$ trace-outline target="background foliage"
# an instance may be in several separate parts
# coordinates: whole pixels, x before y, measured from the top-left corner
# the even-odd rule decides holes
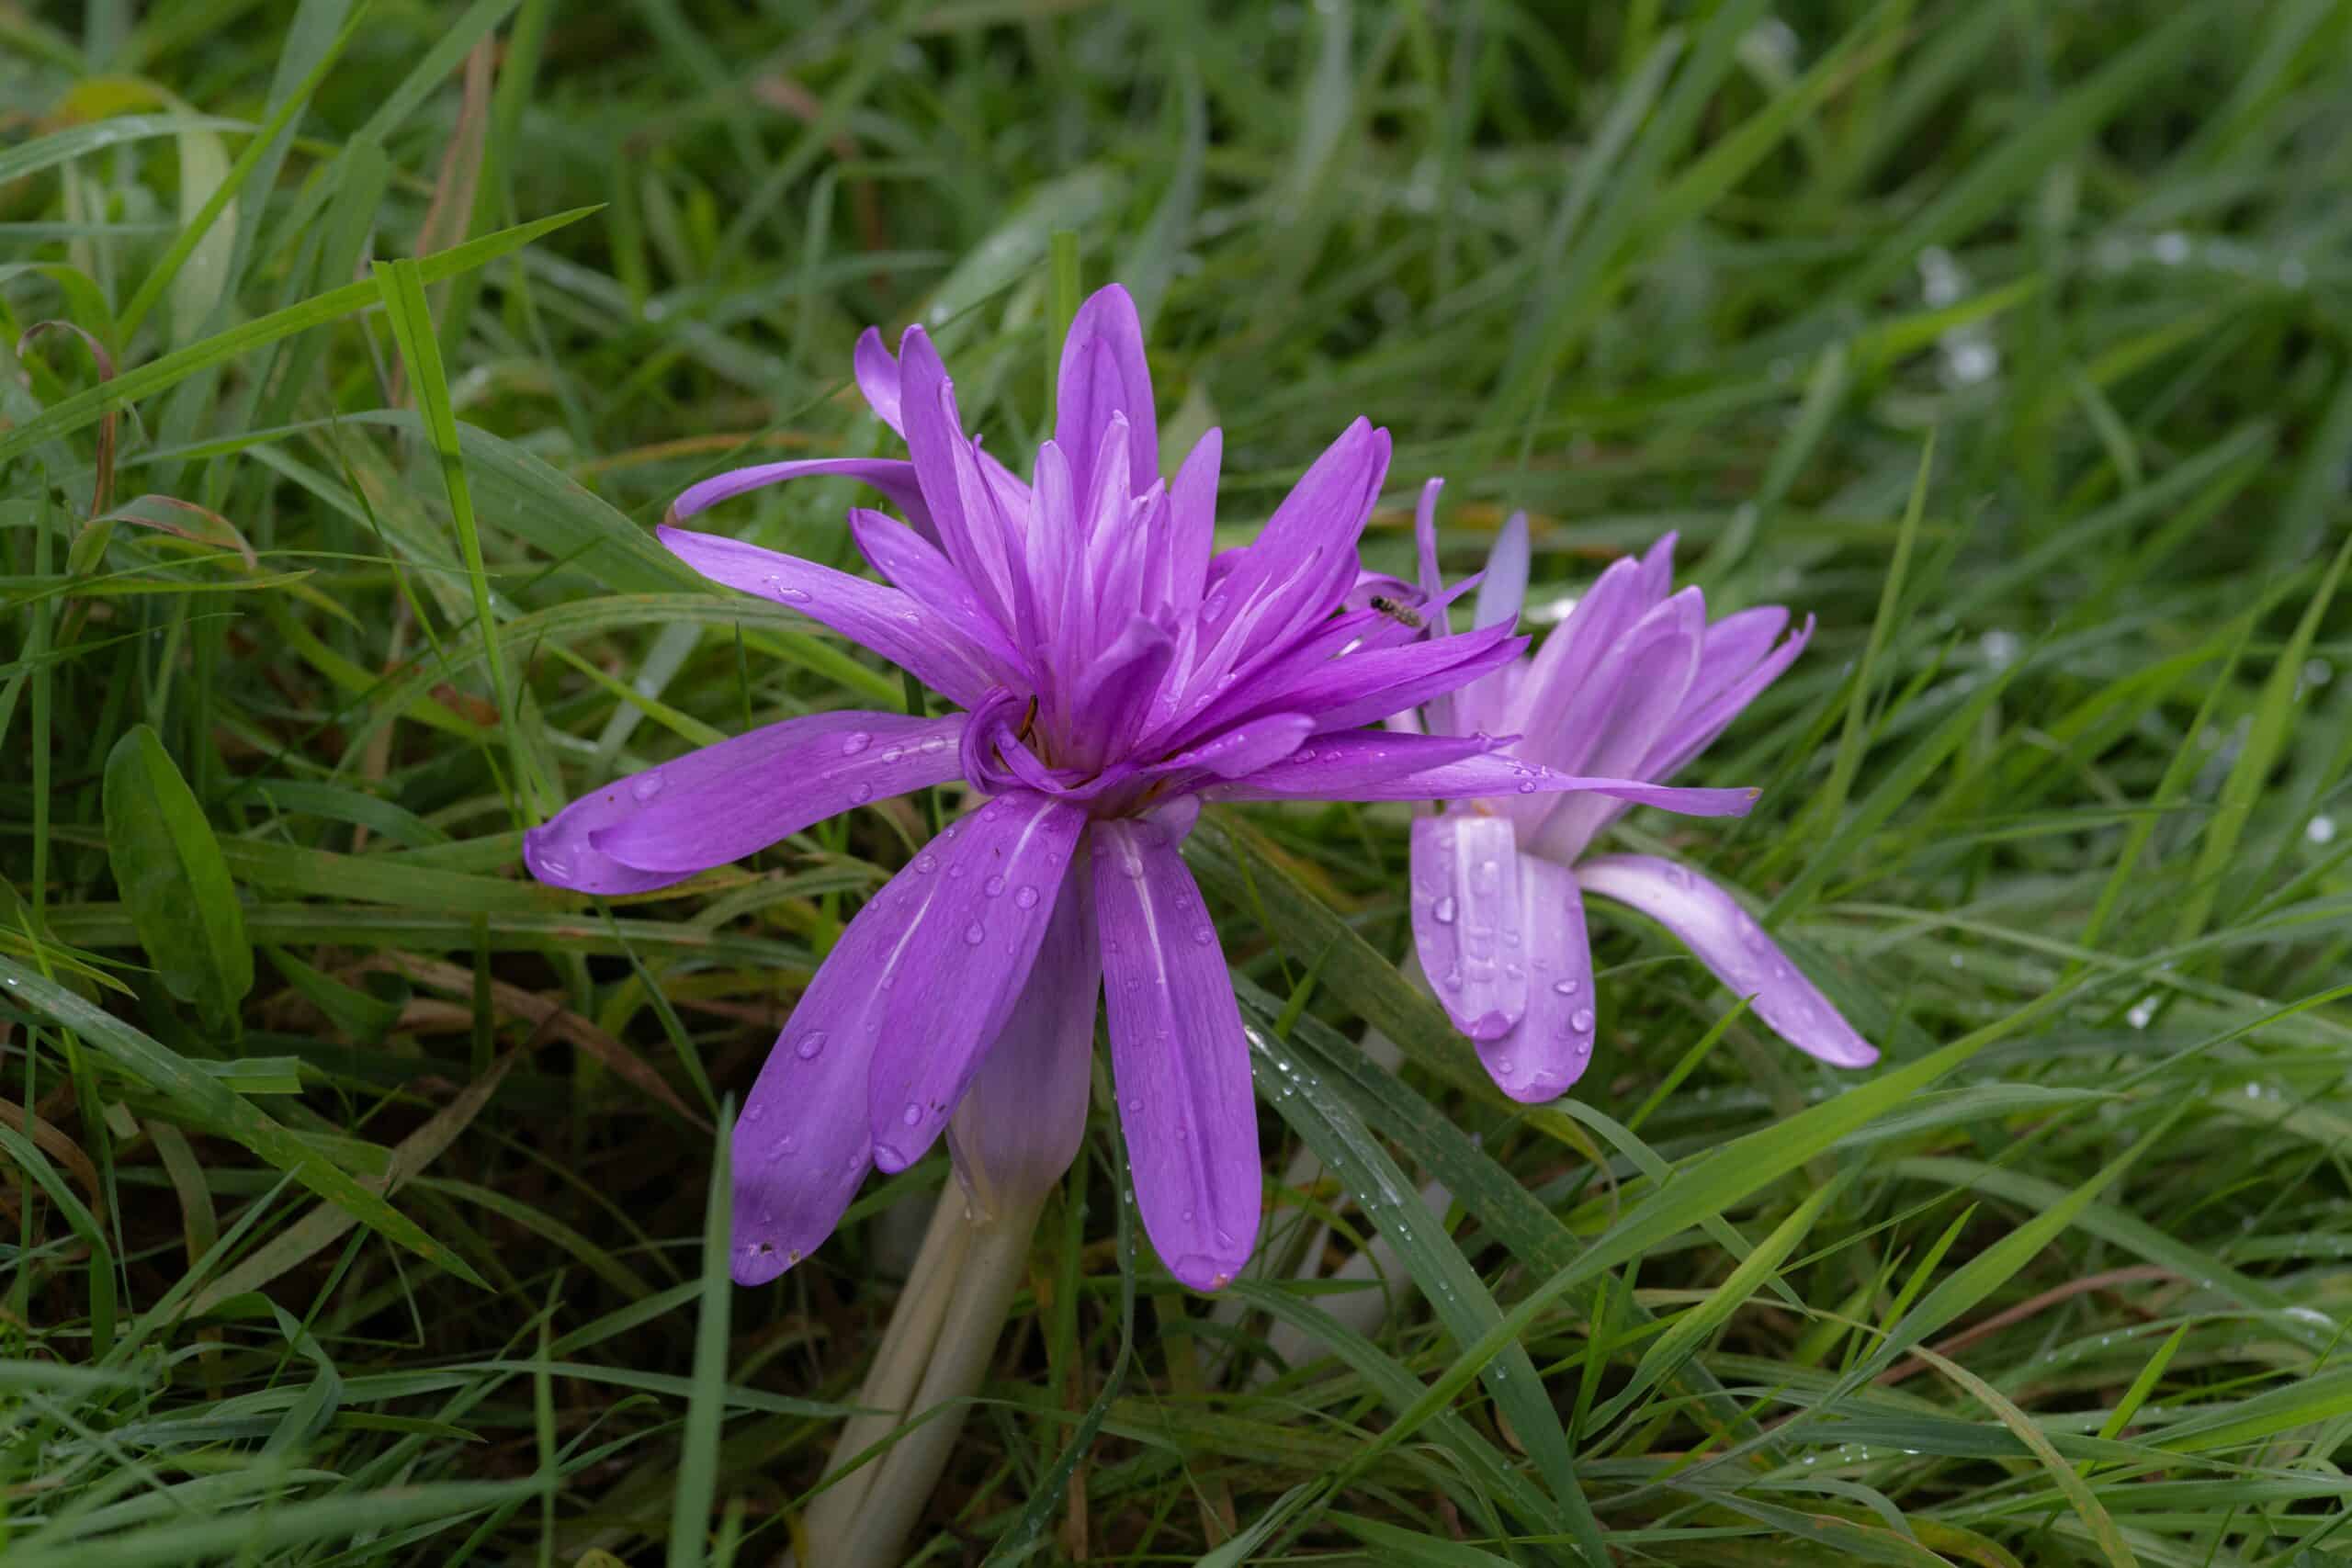
[[[864,324],[932,323],[1000,452],[1030,443],[1045,400],[1053,232],[1143,302],[1170,425],[1227,429],[1230,538],[1358,412],[1395,431],[1398,457],[1368,553],[1401,565],[1410,484],[1445,472],[1453,570],[1512,506],[1535,514],[1537,612],[1669,527],[1718,608],[1783,600],[1822,617],[1814,649],[1696,773],[1769,789],[1747,823],[1627,822],[1736,882],[1887,1055],[1844,1077],[1783,1050],[1655,931],[1604,919],[1601,1053],[1572,1101],[1511,1108],[1391,965],[1407,945],[1399,818],[1351,808],[1224,814],[1191,845],[1255,1007],[1272,1174],[1303,1143],[1333,1179],[1269,1188],[1271,1255],[1312,1217],[1388,1233],[1431,1306],[1289,1370],[1257,1357],[1272,1325],[1321,1322],[1317,1288],[1252,1283],[1216,1315],[1125,1244],[1114,1117],[1099,1115],[931,1521],[925,1561],[1544,1562],[1601,1533],[1621,1562],[2292,1564],[2352,1551],[2338,1456],[2352,1437],[2348,852],[2345,482],[2352,449],[2351,5],[2277,3],[1199,4],[174,0],[0,5],[0,1547],[10,1563],[769,1562],[788,1543],[944,1162],[875,1185],[833,1243],[773,1289],[733,1296],[704,1234],[715,1124],[843,919],[922,838],[920,804],[862,811],[670,894],[595,903],[521,877],[518,832],[568,796],[752,721],[900,697],[899,680],[775,607],[711,592],[652,545],[648,528],[684,483],[748,455],[875,451],[886,438],[843,383]],[[734,505],[722,524],[763,543],[846,562],[845,487],[810,482]],[[1350,1043],[1370,1020],[1407,1051],[1390,1076]],[[1431,1177],[1455,1194],[1441,1225],[1409,1194]]]

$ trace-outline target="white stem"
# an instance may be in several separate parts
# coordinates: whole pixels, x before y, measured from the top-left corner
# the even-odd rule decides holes
[[[902,1545],[930,1499],[965,1420],[967,1398],[978,1391],[1024,1269],[1043,1200],[996,1216],[975,1216],[959,1184],[949,1183],[941,1195],[908,1285],[900,1296],[857,1402],[881,1413],[851,1418],[835,1447],[836,1459],[846,1462],[892,1432],[936,1409],[942,1411],[812,1503],[805,1521],[813,1568],[889,1568],[902,1561]]]

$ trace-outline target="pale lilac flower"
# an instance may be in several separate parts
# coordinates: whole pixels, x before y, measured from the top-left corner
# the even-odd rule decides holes
[[[1548,1100],[1576,1082],[1589,1063],[1598,1023],[1583,895],[1592,893],[1626,904],[1666,927],[1791,1044],[1837,1066],[1869,1066],[1878,1055],[1729,894],[1689,867],[1663,858],[1628,853],[1584,858],[1589,843],[1637,797],[1621,790],[1615,796],[1502,794],[1457,803],[1416,821],[1411,839],[1412,919],[1419,958],[1440,1000],[1503,1090],[1521,1101]],[[1672,534],[1642,557],[1613,562],[1531,658],[1502,665],[1390,725],[1422,736],[1512,734],[1512,754],[1554,770],[1665,782],[1696,756],[1797,657],[1813,631],[1812,620],[1783,640],[1789,612],[1771,605],[1709,620],[1699,588],[1672,592]],[[1488,637],[1515,626],[1527,582],[1528,543],[1523,514],[1507,522],[1484,573],[1471,636]],[[1439,480],[1425,486],[1418,516],[1423,593],[1437,597],[1434,513]],[[1430,615],[1431,640],[1445,639],[1443,615]]]
[[[857,345],[855,377],[876,414],[907,439],[910,460],[818,460],[748,468],[693,486],[673,509],[682,518],[754,487],[808,474],[851,474],[882,491],[909,518],[852,511],[855,542],[891,586],[712,535],[663,527],[665,545],[708,579],[797,610],[908,670],[961,710],[941,718],[845,711],[787,720],[692,753],[586,795],[526,838],[526,862],[541,880],[600,895],[647,891],[741,857],[856,805],[962,779],[983,804],[941,833],[854,918],[812,979],[746,1102],[734,1141],[734,1276],[746,1284],[772,1280],[828,1235],[870,1168],[905,1169],[945,1131],[975,1202],[1033,1201],[1072,1159],[1083,1132],[1096,993],[1106,997],[1114,1077],[1144,1225],[1174,1275],[1195,1289],[1222,1286],[1250,1255],[1260,1219],[1261,1174],[1248,1050],[1217,937],[1178,847],[1204,800],[1429,799],[1600,788],[1693,812],[1744,810],[1747,795],[1568,778],[1499,754],[1488,739],[1400,736],[1363,728],[1505,665],[1523,644],[1506,625],[1435,643],[1364,599],[1355,546],[1385,475],[1389,438],[1360,419],[1314,464],[1250,546],[1212,554],[1221,436],[1212,430],[1163,484],[1148,369],[1134,304],[1115,287],[1090,299],[1073,322],[1061,359],[1057,430],[1025,483],[966,436],[941,359],[921,329],[908,329],[895,360],[871,330]]]

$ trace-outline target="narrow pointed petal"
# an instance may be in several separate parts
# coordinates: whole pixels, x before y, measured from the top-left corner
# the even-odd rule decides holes
[[[590,849],[625,866],[675,878],[743,858],[807,827],[857,806],[953,781],[962,775],[959,748],[967,720],[960,713],[938,719],[852,710],[790,719],[698,750],[583,797],[536,833],[560,842],[577,834],[568,819],[574,812],[597,818],[586,836]]]
[[[1215,511],[1221,464],[1222,429],[1213,427],[1205,432],[1184,460],[1170,490],[1171,605],[1186,614],[1198,607],[1204,589],[1206,570],[1215,544]]]
[[[1779,605],[1766,605],[1737,612],[1713,622],[1706,628],[1702,647],[1701,671],[1685,700],[1684,712],[1713,698],[1750,671],[1770,651],[1790,620],[1788,610]]]
[[[1009,637],[1008,631],[942,552],[904,525],[871,510],[858,508],[848,513],[852,533],[863,555],[927,615],[944,623],[981,654],[1001,683],[1027,683],[1029,665]]]
[[[1662,603],[1671,592],[1674,554],[1679,536],[1677,532],[1669,531],[1656,541],[1641,558],[1640,589],[1645,607]]]
[[[910,327],[901,338],[899,363],[904,432],[916,474],[934,522],[940,546],[956,566],[977,584],[983,580],[970,551],[957,469],[956,450],[967,445],[956,409],[953,388],[937,351],[921,327]]]
[[[1070,765],[1097,766],[1125,752],[1156,708],[1156,699],[1174,660],[1174,643],[1164,630],[1146,619],[1132,617],[1117,639],[1097,655],[1075,690],[1073,705],[1077,717],[1071,730],[1081,754]]]
[[[1751,808],[1759,792],[1753,788],[1698,788],[1652,784],[1644,780],[1557,773],[1502,751],[1492,738],[1418,736],[1386,731],[1353,731],[1320,737],[1291,756],[1231,783],[1208,787],[1211,798],[1227,800],[1507,800],[1587,793],[1696,817],[1743,816]]]
[[[1157,823],[1125,820],[1097,824],[1094,874],[1114,1071],[1139,1209],[1152,1244],[1177,1279],[1196,1291],[1218,1290],[1238,1274],[1256,1244],[1262,1181],[1248,1049],[1224,958],[1196,886],[1166,829]]]
[[[909,963],[883,1007],[881,1034],[869,1078],[867,1104],[877,1167],[893,1173],[912,1164],[929,1149],[979,1066],[983,1047],[995,1040],[1032,967],[1087,818],[1078,808],[1039,795],[1022,792],[1001,795],[944,830],[905,872],[931,888],[928,904],[906,931]]]
[[[1757,662],[1747,672],[1700,704],[1687,700],[1670,729],[1657,743],[1644,767],[1654,776],[1668,777],[1704,750],[1744,709],[1768,688],[1803,651],[1815,626],[1810,615],[1800,629]]]
[[[1572,770],[1580,764],[1586,737],[1571,733],[1563,725],[1569,709],[1587,690],[1601,658],[1645,611],[1640,596],[1640,562],[1623,557],[1605,570],[1564,621],[1545,637],[1520,687],[1517,704],[1505,727],[1531,737],[1531,758]]]
[[[986,1216],[1013,1212],[1041,1197],[1066,1172],[1082,1142],[1091,1082],[1090,1067],[1102,974],[1091,879],[1082,856],[1064,881],[1031,971],[993,1043],[989,1045],[948,1128],[957,1174],[977,1208]]]
[[[1502,526],[1488,558],[1485,577],[1479,588],[1474,615],[1474,626],[1481,627],[1500,624],[1516,624],[1522,607],[1531,569],[1531,547],[1526,513],[1514,511]]]
[[[1526,1011],[1528,995],[1519,855],[1509,821],[1472,812],[1417,818],[1411,832],[1411,918],[1419,960],[1450,1019],[1474,1042],[1493,1041],[1510,1032]]]
[[[975,705],[997,681],[985,654],[962,635],[928,615],[905,593],[823,566],[717,536],[664,526],[658,532],[663,545],[707,579],[804,614],[905,670],[964,707]]]
[[[1416,511],[1416,543],[1419,585],[1423,594],[1433,602],[1444,594],[1445,589],[1440,567],[1436,529],[1436,508],[1445,482],[1442,477],[1433,477],[1426,480],[1419,495]],[[1431,626],[1432,635],[1443,635],[1447,627]]]
[[[1526,644],[1507,627],[1493,627],[1438,641],[1365,650],[1341,658],[1308,653],[1280,661],[1227,696],[1213,701],[1186,721],[1187,733],[1207,733],[1263,712],[1292,711],[1314,713],[1323,732],[1348,730],[1376,721],[1462,685],[1516,657]]]
[[[1592,673],[1588,687],[1569,706],[1565,724],[1583,738],[1582,755],[1572,764],[1565,759],[1544,759],[1574,772],[1612,776],[1645,776],[1647,761],[1671,727],[1697,670],[1705,625],[1703,603],[1696,588],[1685,590],[1649,613],[1611,649]],[[1606,798],[1586,797],[1562,800],[1530,834],[1531,847],[1564,863],[1570,863],[1620,809]]]
[[[733,1218],[730,1272],[741,1285],[764,1284],[798,1261],[829,1235],[871,1166],[866,1088],[880,1007],[906,958],[904,937],[916,926],[934,886],[908,870],[895,878],[851,921],[807,988],[763,1068],[739,1118],[732,1145]]]
[[[936,527],[911,461],[876,458],[820,458],[760,465],[723,472],[687,488],[671,505],[667,521],[673,524],[691,517],[720,502],[753,490],[804,477],[843,476],[858,479],[879,491],[902,510],[918,532],[935,539]]]
[[[1515,1029],[1493,1040],[1476,1043],[1489,1076],[1507,1095],[1524,1103],[1540,1103],[1557,1097],[1578,1081],[1591,1060],[1596,1031],[1596,999],[1585,914],[1577,877],[1572,871],[1539,857],[1521,854],[1519,866],[1522,931],[1530,973],[1526,1008]]]
[[[1058,373],[1056,439],[1064,450],[1087,461],[1087,469],[1073,476],[1082,495],[1090,482],[1096,448],[1114,413],[1125,415],[1130,483],[1140,491],[1159,475],[1155,408],[1139,319],[1130,295],[1114,284],[1092,294],[1077,310],[1064,341]]]
[[[1788,1042],[1807,1054],[1836,1066],[1861,1068],[1876,1062],[1878,1055],[1724,889],[1684,866],[1655,856],[1618,855],[1595,858],[1577,866],[1577,878],[1587,892],[1625,903],[1665,927],[1736,994],[1751,998],[1754,1012]]]
[[[1285,714],[1251,721],[1180,754],[1152,771],[1179,772],[1199,769],[1222,779],[1234,780],[1254,774],[1295,753],[1313,732],[1316,722],[1307,715]]]
[[[889,428],[903,436],[901,377],[898,361],[888,350],[879,329],[869,326],[857,339],[853,356],[854,374],[861,392],[876,416]]]

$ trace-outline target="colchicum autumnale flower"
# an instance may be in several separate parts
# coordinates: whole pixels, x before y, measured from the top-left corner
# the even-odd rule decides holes
[[[1147,1234],[1176,1278],[1199,1290],[1229,1281],[1255,1246],[1261,1181],[1248,1051],[1218,940],[1178,847],[1204,800],[1526,798],[1577,788],[1717,815],[1745,809],[1748,792],[1669,790],[1634,781],[1574,779],[1499,753],[1486,737],[1403,736],[1363,728],[1507,665],[1522,645],[1507,625],[1435,641],[1370,602],[1386,583],[1362,576],[1355,548],[1386,471],[1389,437],[1358,419],[1306,472],[1249,546],[1212,554],[1221,434],[1211,430],[1164,483],[1139,321],[1129,297],[1114,286],[1078,311],[1060,358],[1057,424],[1026,483],[966,436],[942,360],[921,328],[909,328],[895,359],[870,329],[854,358],[857,382],[876,414],[907,440],[910,458],[806,460],[739,469],[691,487],[672,509],[673,521],[757,487],[811,474],[851,474],[885,494],[907,518],[853,509],[854,540],[890,585],[713,535],[663,526],[663,544],[711,581],[796,609],[910,672],[960,710],[943,717],[841,711],[775,723],[595,790],[526,837],[526,863],[542,881],[600,895],[648,891],[756,852],[831,816],[880,798],[962,780],[981,803],[933,840],[854,917],[809,984],[744,1105],[734,1140],[733,1274],[746,1285],[771,1280],[828,1236],[869,1168],[905,1169],[946,1129],[959,1175],[980,1209],[1031,1201],[1070,1163],[1083,1133],[1096,993],[1106,998],[1115,1088]]]
[[[1552,1099],[1576,1082],[1590,1061],[1597,1021],[1583,896],[1592,893],[1628,905],[1669,931],[1791,1044],[1836,1066],[1867,1067],[1878,1055],[1729,894],[1684,864],[1646,854],[1584,855],[1590,843],[1636,796],[1504,795],[1458,802],[1416,821],[1411,838],[1412,919],[1419,959],[1439,998],[1503,1091],[1524,1102]],[[1532,657],[1499,666],[1389,724],[1422,737],[1512,735],[1511,753],[1554,770],[1666,782],[1699,754],[1803,651],[1813,622],[1783,639],[1790,614],[1779,605],[1743,610],[1710,623],[1699,588],[1672,592],[1672,534],[1640,557],[1612,562]],[[1471,636],[1487,637],[1516,625],[1528,578],[1529,548],[1523,514],[1508,521],[1483,575]],[[1424,487],[1418,519],[1422,594],[1438,598],[1434,515],[1439,480]],[[1431,640],[1446,640],[1443,615],[1430,616]]]

